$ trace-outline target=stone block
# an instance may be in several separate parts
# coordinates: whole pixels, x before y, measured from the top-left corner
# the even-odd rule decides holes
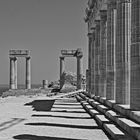
[[[108,123],[110,121],[103,115],[95,115],[95,118],[101,127],[104,123]]]
[[[115,100],[105,100],[105,104],[111,108],[113,108],[113,107],[115,104]]]
[[[100,105],[97,105],[97,109],[104,114],[105,114],[107,110],[108,110],[110,109],[103,105],[98,104]]]
[[[113,124],[104,124],[103,126],[106,131],[110,134],[113,139],[118,140],[135,140],[126,134],[115,125]]]

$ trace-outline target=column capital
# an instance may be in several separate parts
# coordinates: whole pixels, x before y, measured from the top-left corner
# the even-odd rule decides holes
[[[130,3],[132,1],[130,0],[117,0],[117,3]]]
[[[8,57],[11,59],[9,60],[15,60],[13,61],[17,60],[17,57],[10,57],[12,56]]]
[[[107,10],[100,10],[100,14],[101,20],[107,20]]]
[[[80,57],[80,60],[83,56],[83,53],[81,49],[79,49],[81,48],[77,49],[76,54],[77,59],[79,59]]]
[[[108,6],[108,8],[112,9],[116,9],[117,2],[118,0],[109,0],[107,4]],[[122,1],[124,0],[119,0],[121,1]]]
[[[63,56],[58,57],[61,59],[59,60],[64,60],[66,58]]]
[[[32,58],[29,56],[25,58],[27,59],[25,60],[28,60]]]
[[[100,24],[100,19],[95,19],[95,24],[96,26]]]

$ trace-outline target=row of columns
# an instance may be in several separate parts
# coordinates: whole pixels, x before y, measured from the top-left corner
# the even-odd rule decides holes
[[[82,76],[81,71],[81,58],[83,57],[80,56],[75,57],[77,58],[77,89],[81,89]],[[60,59],[60,90],[63,86],[65,81],[63,75],[64,77],[65,68],[64,61],[65,57],[63,56],[61,56]]]
[[[17,58],[15,57],[10,57],[10,87],[8,88],[13,89],[17,89]],[[31,89],[31,66],[30,57],[26,57],[26,76],[25,81],[26,89]]]
[[[140,69],[140,15],[139,17],[140,9],[140,0],[107,0],[107,9],[100,11],[99,16],[95,20],[95,27],[93,27],[88,35],[89,39],[89,62],[88,66],[87,75],[88,80],[87,82],[88,88],[88,92],[91,96],[94,95],[104,97],[108,100],[114,100],[120,104],[130,104],[130,109],[140,110]]]

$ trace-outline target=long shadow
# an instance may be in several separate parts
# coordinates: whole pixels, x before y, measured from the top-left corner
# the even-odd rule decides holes
[[[9,121],[7,121],[0,124],[0,131],[2,131],[11,127],[25,120],[26,119],[17,118],[13,118]]]
[[[49,99],[51,100],[47,99],[49,100],[35,100],[31,102],[24,104],[26,106],[32,106],[33,108],[33,110],[38,111],[50,111],[55,101],[54,99]]]
[[[51,108],[55,108],[58,109],[56,108],[61,109],[83,109],[81,105],[81,107],[69,107],[65,106],[63,107],[53,107]]]
[[[23,140],[87,140],[85,139],[75,139],[69,138],[55,137],[45,136],[41,136],[26,134],[21,134],[23,135],[18,135],[13,137],[14,139]]]
[[[93,119],[89,116],[90,117],[80,117],[68,116],[64,116],[50,115],[39,115],[33,114],[32,117],[51,117],[62,118],[75,119]]]
[[[60,127],[72,128],[85,129],[102,129],[98,126],[92,126],[78,125],[64,124],[50,123],[26,123],[25,125],[39,126],[47,126]]]
[[[75,111],[63,110],[53,110],[49,112],[60,112],[73,113],[88,113],[84,111]]]
[[[65,103],[57,103],[56,101],[55,105],[62,105],[66,106],[64,105],[75,106],[81,106],[81,104],[71,103],[73,104],[68,103],[64,104]]]

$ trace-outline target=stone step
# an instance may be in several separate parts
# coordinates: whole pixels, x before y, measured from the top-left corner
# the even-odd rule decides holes
[[[116,125],[112,124],[103,124],[103,128],[110,134],[113,139],[118,140],[134,140],[134,139],[120,130]]]
[[[96,101],[93,99],[88,98],[87,102],[91,105],[89,106],[85,101],[84,107],[91,116],[95,118],[97,122],[101,125],[106,124],[110,121],[109,120],[113,122],[115,125],[113,126],[114,129],[119,130],[116,132],[120,132],[119,131],[122,133],[125,135],[127,134],[124,134],[124,132],[122,132],[122,130],[127,132],[126,133],[131,135],[133,137],[139,140],[140,140],[140,125],[128,119],[127,119],[119,113],[112,110],[105,105],[103,105],[99,102],[97,100],[99,99],[97,96]],[[117,134],[117,138],[115,135],[116,138],[122,139],[120,138],[124,139],[124,138],[121,137],[123,136],[118,136]],[[116,125],[120,127],[121,129],[121,130],[118,128],[116,126]],[[126,136],[125,136],[125,140],[126,138],[127,140]],[[114,126],[115,126],[116,128],[114,128]],[[101,112],[102,114],[99,113]]]
[[[125,130],[134,137],[139,140],[140,140],[140,125],[126,118],[118,118],[117,120],[117,124],[122,128]]]
[[[110,122],[109,118],[108,120],[104,115],[102,115],[90,105],[88,105],[90,104],[86,102],[82,102],[82,105],[83,107],[87,112],[88,113],[96,120],[100,127],[103,127],[108,134],[114,139],[119,140],[135,140],[131,138],[132,139],[128,138],[131,137],[126,135],[128,134],[126,134],[116,126],[114,124],[114,127],[111,127],[107,126],[105,127],[103,126],[109,124]],[[107,127],[107,131],[106,128],[106,127]]]
[[[92,107],[97,108],[98,104],[99,105],[101,104],[93,100],[92,101],[90,100],[91,101],[88,100],[89,103]]]
[[[98,103],[97,108],[98,110],[104,114],[107,113],[105,112],[109,110],[109,108],[103,105],[99,104]]]
[[[117,123],[117,118],[120,117],[121,117],[121,115],[116,113],[117,112],[115,112],[111,110],[108,111],[104,114],[111,120]]]
[[[78,95],[76,95],[76,98],[79,103],[81,101],[81,97]]]
[[[109,123],[109,120],[103,115],[95,115],[95,118],[99,125],[102,126],[103,126],[104,123]]]
[[[86,99],[86,96],[82,93],[80,93],[79,96],[84,99]]]

